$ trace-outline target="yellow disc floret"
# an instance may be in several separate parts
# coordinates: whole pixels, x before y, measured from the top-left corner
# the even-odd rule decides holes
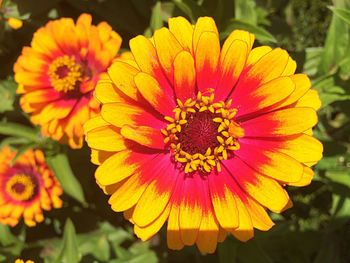
[[[13,200],[18,201],[27,201],[31,199],[34,195],[35,194],[36,182],[34,182],[32,177],[28,175],[24,174],[15,174],[7,181],[6,186],[6,191],[7,193]]]
[[[231,108],[231,100],[224,102],[225,101],[214,102],[214,94],[209,90],[210,95],[206,96],[199,92],[196,99],[188,99],[184,102],[177,100],[177,105],[174,110],[174,117],[165,116],[165,118],[169,123],[165,129],[161,130],[165,137],[164,142],[169,145],[176,162],[183,164],[185,173],[190,173],[197,170],[205,172],[209,172],[214,168],[221,171],[221,161],[227,159],[231,151],[239,149],[239,144],[237,138],[244,136],[244,131],[234,119],[238,109]]]
[[[73,56],[64,55],[56,59],[50,64],[48,72],[52,86],[59,92],[67,92],[75,89],[78,83],[83,80],[82,67],[80,64],[78,64]]]

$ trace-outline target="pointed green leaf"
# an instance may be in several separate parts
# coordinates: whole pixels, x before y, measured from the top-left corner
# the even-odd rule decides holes
[[[192,0],[172,0],[175,5],[186,15],[194,22],[196,21],[198,17],[203,16],[206,14],[206,13],[203,8],[194,1]]]
[[[81,203],[85,203],[84,193],[81,186],[79,182],[74,175],[69,162],[67,155],[63,153],[59,153],[52,156],[47,156],[47,162],[50,167],[53,171],[61,184],[64,191],[66,193]]]
[[[341,19],[349,25],[350,25],[350,11],[349,9],[333,7],[329,7],[335,15]]]
[[[2,98],[2,102],[0,104],[0,113],[2,113],[6,111],[10,111],[14,109],[13,107],[14,99],[15,101],[16,89],[17,85],[16,84],[13,79],[14,78],[8,78],[8,79],[1,81],[0,82],[0,98]]]
[[[61,252],[56,262],[59,263],[76,263],[80,262],[81,256],[78,249],[78,245],[75,228],[73,222],[69,219],[67,219],[64,229],[63,238],[63,243],[62,247]]]
[[[158,1],[157,2],[154,6],[152,10],[152,12],[150,24],[150,28],[151,28],[153,32],[158,29],[162,27],[163,25],[163,21],[161,11],[161,3],[162,2]]]
[[[344,22],[342,18],[339,18],[335,13],[332,18],[330,26],[329,26],[325,43],[323,55],[322,55],[320,64],[318,68],[318,73],[325,74],[331,72],[335,72],[338,64],[343,58],[349,43],[349,26]],[[335,2],[335,8],[342,8],[346,7],[346,0],[339,0]]]
[[[276,43],[276,41],[275,37],[268,32],[264,28],[247,23],[247,22],[235,19],[231,19],[225,29],[220,33],[220,37],[221,39],[225,39],[232,31],[236,29],[240,29],[248,31],[254,34],[259,41],[263,42],[272,43]]]
[[[18,137],[22,137],[27,139],[33,142],[36,142],[40,140],[40,136],[38,132],[34,129],[20,124],[14,123],[4,122],[0,122],[0,134],[9,136]]]
[[[235,0],[235,19],[246,22],[253,25],[257,25],[257,21],[256,4],[254,0]]]

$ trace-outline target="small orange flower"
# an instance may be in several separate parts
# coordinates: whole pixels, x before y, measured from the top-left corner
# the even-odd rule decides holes
[[[218,242],[222,242],[228,233],[240,240],[246,241],[254,236],[254,228],[264,231],[268,230],[274,225],[266,210],[279,213],[291,206],[291,201],[284,187],[288,185],[303,186],[311,182],[313,175],[312,167],[322,156],[322,144],[312,136],[312,128],[317,122],[316,110],[320,107],[320,101],[307,76],[303,74],[295,74],[296,64],[286,51],[279,48],[273,49],[267,46],[253,48],[254,35],[242,30],[234,30],[221,47],[218,30],[213,19],[207,17],[199,18],[194,26],[182,17],[169,18],[169,28],[162,28],[156,31],[151,39],[139,35],[129,42],[133,58],[115,62],[108,70],[109,79],[103,79],[97,85],[95,95],[102,104],[101,115],[88,121],[85,126],[87,144],[92,148],[91,161],[99,166],[95,174],[97,182],[106,193],[111,195],[109,202],[114,211],[121,212],[134,224],[134,232],[143,240],[151,239],[167,221],[167,240],[169,248],[180,249],[187,245],[196,244],[201,252],[214,253]]]
[[[10,27],[15,30],[20,29],[23,25],[23,21],[19,19],[12,17],[11,17],[7,19],[7,22]]]
[[[22,216],[27,226],[34,226],[44,220],[43,210],[50,210],[53,208],[60,208],[62,205],[62,200],[58,197],[62,194],[62,190],[57,180],[45,162],[43,152],[39,150],[29,150],[20,156],[13,165],[11,163],[16,154],[16,152],[5,146],[0,153],[0,223],[12,226],[17,225]]]
[[[16,259],[15,263],[36,263],[34,261],[30,260],[25,260],[27,261],[20,259]]]
[[[102,22],[96,26],[91,25],[92,17],[87,14],[81,14],[75,25],[73,20],[69,18],[62,18],[58,20],[48,22],[45,27],[41,28],[35,33],[30,47],[24,47],[21,55],[14,66],[15,79],[19,84],[17,92],[22,95],[20,102],[22,109],[31,116],[31,121],[37,125],[41,125],[42,134],[64,143],[68,143],[73,148],[80,148],[83,143],[83,130],[82,125],[99,111],[99,104],[93,97],[93,92],[96,84],[116,56],[121,44],[121,38],[106,22]]]

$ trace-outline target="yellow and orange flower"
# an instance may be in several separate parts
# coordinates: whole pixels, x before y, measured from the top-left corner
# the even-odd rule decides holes
[[[56,178],[46,164],[43,152],[39,150],[29,150],[18,157],[14,164],[11,163],[16,154],[16,152],[5,146],[0,153],[0,223],[14,226],[18,224],[22,216],[26,225],[30,226],[34,226],[44,220],[43,210],[50,210],[53,208],[61,208],[62,202],[59,196],[62,194],[62,190]]]
[[[19,84],[17,92],[22,95],[20,102],[22,109],[31,116],[31,121],[35,124],[41,126],[42,134],[64,143],[68,143],[73,148],[80,148],[83,143],[83,124],[99,111],[99,104],[93,97],[93,92],[96,84],[116,56],[122,41],[120,37],[106,22],[102,22],[95,26],[91,24],[92,18],[87,14],[81,14],[75,25],[73,20],[69,18],[62,18],[58,20],[48,22],[45,27],[41,28],[35,33],[30,47],[24,47],[21,55],[14,66],[15,79]]]
[[[20,259],[16,259],[15,263],[34,263],[34,261],[30,260],[25,260],[27,261]]]
[[[110,197],[109,202],[114,211],[124,211],[124,216],[134,224],[134,232],[143,240],[151,239],[167,221],[167,242],[170,249],[180,249],[185,245],[196,244],[200,251],[206,253],[214,252],[218,242],[222,242],[229,232],[243,242],[253,237],[255,228],[266,231],[274,225],[266,210],[279,213],[292,205],[284,185],[303,186],[311,182],[314,173],[309,167],[322,158],[322,144],[312,136],[312,128],[317,122],[316,110],[321,106],[317,92],[311,89],[308,77],[303,74],[295,74],[296,64],[285,50],[264,46],[253,48],[254,35],[240,30],[233,31],[221,48],[217,28],[213,19],[207,17],[199,18],[194,27],[183,17],[169,18],[169,28],[158,29],[150,40],[140,35],[129,41],[134,60],[115,61],[108,71],[109,79],[100,80],[96,88],[95,96],[102,103],[101,114],[86,123],[85,128],[87,144],[92,148],[92,162],[99,165],[95,175],[98,184]]]

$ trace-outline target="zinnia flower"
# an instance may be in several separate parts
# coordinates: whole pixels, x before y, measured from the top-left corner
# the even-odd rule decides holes
[[[11,17],[7,19],[7,22],[10,27],[15,30],[20,29],[23,25],[23,21],[19,19],[12,17]]]
[[[57,180],[45,162],[43,152],[39,150],[29,150],[19,156],[13,165],[12,161],[16,154],[16,152],[5,146],[0,153],[0,223],[15,226],[23,216],[26,225],[30,226],[34,226],[44,220],[43,210],[50,210],[53,208],[60,208],[62,205],[62,200],[58,197],[62,194],[62,190]]]
[[[62,18],[58,20],[48,22],[45,27],[41,28],[35,33],[30,47],[24,47],[21,55],[14,66],[15,79],[19,84],[17,92],[22,95],[20,102],[22,109],[31,116],[31,121],[37,125],[41,125],[41,131],[43,135],[48,136],[63,143],[67,143],[73,148],[81,148],[83,141],[83,124],[99,111],[99,104],[93,97],[93,92],[96,84],[117,54],[121,43],[121,38],[106,22],[102,22],[96,26],[91,25],[91,16],[83,13],[78,19],[76,25],[71,18]]]
[[[25,261],[21,259],[16,259],[15,263],[33,263],[35,262],[31,260],[27,260]]]
[[[99,165],[95,175],[97,182],[106,193],[111,195],[109,202],[114,211],[124,211],[124,216],[133,223],[135,234],[145,241],[156,234],[167,221],[167,242],[170,249],[180,249],[185,245],[196,244],[201,252],[208,253],[214,252],[218,242],[223,241],[229,232],[243,242],[253,237],[255,228],[266,232],[274,225],[266,210],[279,213],[292,205],[284,185],[303,186],[310,183],[314,172],[309,168],[322,157],[322,144],[312,137],[312,128],[317,122],[316,110],[321,106],[317,92],[311,89],[308,77],[303,74],[295,74],[296,64],[283,49],[265,46],[253,48],[254,35],[240,30],[233,31],[221,48],[217,29],[214,20],[207,17],[199,18],[194,27],[182,17],[169,18],[169,29],[163,28],[156,31],[150,40],[140,35],[129,41],[134,60],[114,62],[108,70],[109,79],[101,80],[96,88],[95,96],[102,104],[101,115],[90,120],[85,125],[86,139],[92,150],[92,162]]]

